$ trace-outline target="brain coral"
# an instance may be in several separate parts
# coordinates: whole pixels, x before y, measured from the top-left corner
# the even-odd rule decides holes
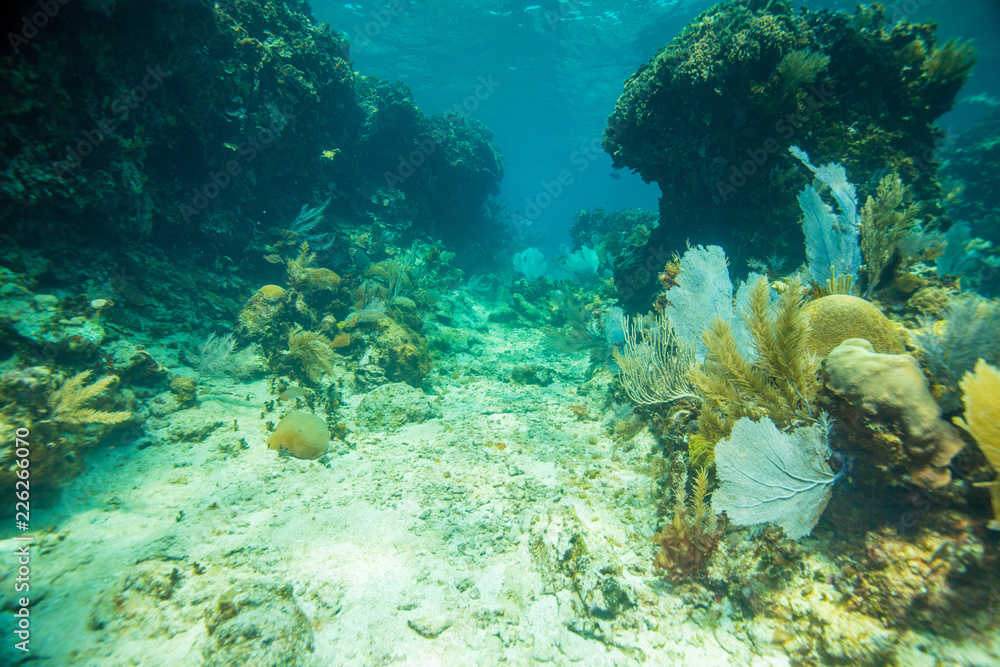
[[[314,289],[331,290],[336,289],[340,283],[340,278],[336,273],[329,269],[325,268],[308,268],[304,270],[307,277],[306,287]]]
[[[330,437],[328,426],[324,420],[312,414],[300,412],[291,412],[279,421],[274,431],[267,440],[268,448],[276,450],[285,450],[291,455],[297,458],[311,460],[325,454],[328,448]]]
[[[870,342],[875,352],[886,354],[900,354],[905,351],[902,339],[894,324],[886,318],[878,308],[864,299],[844,294],[833,294],[808,303],[805,310],[810,322],[810,332],[808,346],[812,352],[825,358],[833,349],[847,339],[860,338]]]
[[[262,287],[258,290],[258,294],[267,301],[276,301],[286,296],[286,291],[280,286],[268,284]]]

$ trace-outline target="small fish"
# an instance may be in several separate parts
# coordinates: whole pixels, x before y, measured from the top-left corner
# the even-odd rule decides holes
[[[610,172],[609,174],[610,178],[614,179],[615,180],[620,180],[621,176],[619,172]]]
[[[265,255],[264,259],[270,263],[274,264],[278,264],[283,263],[282,259],[279,255],[275,254]]]

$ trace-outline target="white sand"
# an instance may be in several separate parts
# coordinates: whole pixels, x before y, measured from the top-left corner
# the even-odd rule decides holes
[[[489,665],[534,663],[604,665],[789,665],[768,621],[736,622],[725,599],[708,609],[685,606],[653,572],[655,513],[654,483],[647,458],[656,447],[646,432],[635,438],[628,454],[602,430],[603,400],[576,396],[586,368],[585,356],[549,353],[539,332],[491,327],[475,353],[437,361],[433,383],[446,391],[438,403],[444,417],[384,434],[353,431],[352,412],[361,396],[348,397],[339,414],[349,422],[351,449],[334,440],[328,465],[280,457],[268,448],[260,409],[213,401],[168,416],[153,445],[90,451],[85,473],[68,483],[56,506],[33,513],[34,526],[48,526],[34,552],[32,657],[47,665],[199,665],[210,641],[203,616],[218,595],[235,581],[261,578],[290,583],[315,635],[315,650],[301,664]],[[610,621],[591,616],[587,608],[600,603],[600,581],[609,575],[619,583],[633,604]],[[524,361],[543,362],[557,372],[558,381],[547,387],[521,386],[505,381],[511,367]],[[171,441],[168,435],[215,421],[223,423],[202,442]],[[260,404],[267,398],[265,381],[227,390]],[[218,449],[242,438],[250,448],[227,458]],[[578,420],[569,407],[586,405],[592,419]]]

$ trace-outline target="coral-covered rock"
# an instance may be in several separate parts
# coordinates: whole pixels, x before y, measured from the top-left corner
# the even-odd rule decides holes
[[[162,0],[122,0],[73,6],[71,20],[52,21],[42,39],[16,57],[7,58],[0,74],[3,87],[20,91],[18,102],[4,105],[0,141],[11,167],[0,178],[0,190],[19,213],[41,203],[47,214],[62,209],[64,218],[84,215],[114,236],[129,240],[151,235],[171,246],[181,239],[235,251],[244,249],[255,233],[249,219],[264,210],[282,216],[305,200],[315,181],[303,177],[303,164],[314,164],[318,144],[331,149],[355,137],[365,116],[357,101],[346,39],[311,19],[307,4],[275,1],[177,4]],[[180,43],[198,43],[200,48],[176,48]],[[253,183],[268,182],[270,187],[254,187]]]
[[[197,402],[197,383],[193,378],[182,376],[177,376],[172,378],[169,385],[171,393],[175,396],[179,405],[185,407],[192,405]]]
[[[419,423],[440,416],[440,412],[430,401],[429,397],[420,390],[403,383],[384,384],[373,390],[362,399],[357,408],[356,417],[358,424],[365,428],[373,430],[388,430],[395,429],[410,423]]]
[[[784,538],[779,530],[769,527],[758,533],[731,532],[720,545],[709,566],[708,583],[717,590],[728,590],[732,598],[752,610],[754,618],[749,629],[762,642],[778,646],[789,655],[793,664],[837,664],[872,667],[898,663],[899,639],[897,631],[887,628],[877,619],[842,603],[844,584],[838,571],[827,559],[811,554],[800,545]]]
[[[389,301],[389,306],[397,316],[399,320],[412,330],[418,333],[423,328],[424,322],[419,312],[416,302],[407,297],[398,296]]]
[[[630,237],[641,236],[644,230],[646,235],[659,222],[656,212],[635,208],[625,209],[610,213],[601,208],[583,209],[574,214],[570,235],[573,241],[574,247],[588,246],[597,250],[599,255],[609,254],[614,258],[628,242]]]
[[[948,178],[961,185],[953,202],[949,202],[952,215],[957,219],[969,221],[972,234],[991,242],[995,249],[1000,243],[1000,194],[995,186],[995,180],[992,175],[1000,168],[1000,109],[994,108],[992,112],[980,119],[970,128],[961,134],[945,147],[944,164],[942,168]]]
[[[551,368],[540,364],[520,364],[512,369],[510,375],[511,382],[523,385],[531,385],[548,386],[555,380],[556,374]]]
[[[789,582],[788,570],[798,570],[804,555],[799,543],[786,539],[782,531],[774,526],[767,525],[752,534],[745,530],[733,531],[717,544],[717,550],[712,556],[706,575],[706,580],[715,587],[724,589],[729,586],[735,597],[757,614],[767,614],[774,611],[773,597]]]
[[[326,268],[306,268],[304,271],[306,278],[303,285],[303,289],[314,290],[335,290],[339,285],[341,281],[339,276],[331,270]]]
[[[457,113],[446,113],[427,120],[428,133],[437,143],[437,149],[428,154],[428,167],[418,171],[412,183],[406,182],[399,185],[407,194],[428,199],[426,208],[434,217],[441,232],[451,237],[467,237],[496,231],[467,223],[480,218],[479,210],[487,196],[499,193],[499,184],[504,172],[504,160],[493,139],[493,132],[480,122]]]
[[[515,322],[519,319],[519,313],[508,305],[501,305],[491,312],[487,319],[491,322],[499,324],[511,324]]]
[[[929,386],[916,359],[907,354],[878,354],[866,339],[848,339],[828,354],[823,368],[825,379],[822,401],[837,423],[842,423],[850,435],[831,444],[837,449],[860,459],[893,478],[905,480],[918,486],[931,489],[943,486],[952,479],[947,465],[963,445],[956,429],[942,419],[940,409],[930,393]]]
[[[938,627],[941,623],[953,620],[960,609],[970,610],[989,601],[989,586],[985,584],[996,575],[989,575],[985,547],[975,534],[970,521],[953,514],[936,518],[934,526],[922,527],[911,535],[902,535],[892,528],[885,528],[869,533],[865,540],[864,555],[859,566],[848,566],[846,573],[854,588],[850,601],[851,607],[863,611],[890,626],[898,626],[916,622]]]
[[[971,50],[952,42],[939,43],[934,24],[895,23],[880,5],[860,6],[854,15],[805,8],[795,11],[788,2],[722,1],[700,15],[627,81],[604,133],[604,147],[617,167],[637,170],[645,181],[660,184],[660,224],[646,244],[646,252],[682,249],[686,241],[742,248],[758,259],[773,251],[795,259],[804,255],[797,195],[809,178],[788,153],[789,146],[801,146],[818,163],[843,162],[850,180],[859,186],[858,202],[871,193],[882,170],[897,171],[931,218],[944,217],[933,151],[942,134],[933,121],[951,107],[975,60]]]
[[[92,357],[106,338],[106,333],[98,318],[93,313],[90,317],[74,314],[71,310],[72,299],[62,299],[52,294],[36,294],[31,297],[27,293],[4,299],[0,323],[0,327],[10,329],[12,333],[44,349],[77,357]]]
[[[370,110],[369,126],[356,145],[346,150],[348,158],[334,167],[344,171],[345,180],[368,180],[379,187],[390,186],[371,199],[378,203],[372,212],[381,220],[398,217],[405,227],[415,220],[458,253],[462,263],[494,262],[496,246],[504,240],[503,217],[487,205],[489,196],[498,192],[503,172],[503,158],[493,139],[493,133],[482,123],[455,112],[427,118],[417,107],[411,91],[405,84],[378,80],[374,77],[359,77],[357,84],[361,105]]]
[[[287,316],[287,293],[283,288],[273,285],[266,285],[258,290],[247,302],[240,311],[235,329],[237,336],[246,341],[257,343],[266,350],[272,350],[284,344],[288,325]]]
[[[127,343],[114,346],[117,353],[114,357],[112,369],[123,381],[133,386],[140,385],[151,387],[161,386],[169,377],[169,372],[146,350]],[[132,353],[124,358],[121,353],[130,349]]]
[[[309,655],[314,649],[314,636],[308,618],[295,601],[291,584],[263,580],[239,582],[224,592],[205,612],[205,623],[209,640],[203,651],[206,667],[235,667],[243,665],[281,665],[285,667],[296,667],[310,664]]]
[[[38,366],[9,371],[0,376],[0,437],[0,495],[13,492],[17,469],[13,462],[26,457],[16,455],[19,448],[28,448],[33,488],[58,487],[62,481],[83,469],[83,452],[93,447],[123,424],[139,421],[130,411],[119,409],[126,406],[135,407],[134,393],[123,396],[115,376],[108,376],[88,384],[89,371],[69,378],[44,367]],[[137,434],[134,429],[127,432],[134,438]],[[19,446],[18,439],[28,444]]]
[[[392,382],[405,382],[415,387],[420,387],[433,364],[424,339],[404,324],[387,317],[382,317],[373,322],[364,322],[359,325],[370,345],[373,352],[370,361],[383,369],[386,378]]]

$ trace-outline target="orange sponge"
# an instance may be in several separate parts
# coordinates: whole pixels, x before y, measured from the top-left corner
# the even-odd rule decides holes
[[[276,450],[285,450],[293,457],[310,460],[315,459],[327,452],[330,436],[328,426],[324,420],[312,414],[301,412],[291,412],[279,421],[274,431],[267,440],[268,448]]]

